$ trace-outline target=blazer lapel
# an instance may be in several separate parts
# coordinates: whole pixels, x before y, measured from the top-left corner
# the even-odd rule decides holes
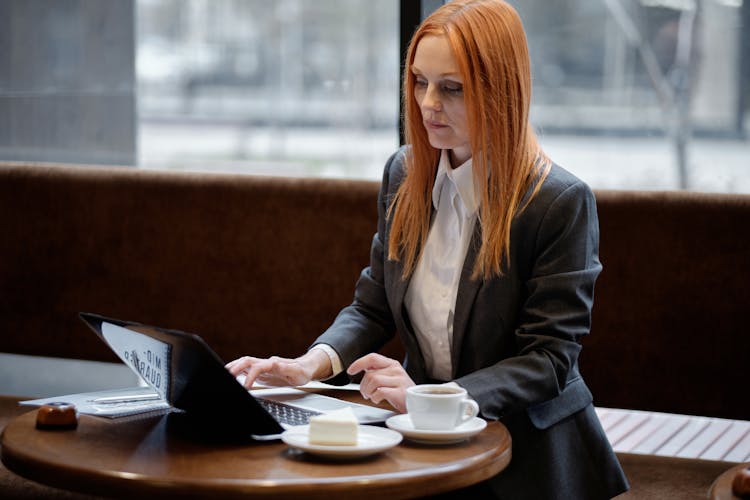
[[[400,262],[387,261],[387,272],[389,276],[389,300],[396,325],[405,347],[407,364],[406,365],[407,371],[416,383],[424,383],[426,379],[424,358],[419,347],[417,339],[406,310],[404,301],[410,278],[400,279],[404,268]]]
[[[473,271],[478,249],[481,244],[481,232],[478,222],[469,246],[462,270],[458,288],[454,313],[452,344],[451,354],[452,366],[452,374],[455,378],[461,353],[460,350],[464,336],[466,332],[468,320],[477,294],[482,282],[482,278],[474,279],[471,276]]]
[[[408,279],[402,279],[403,267],[401,261],[397,262],[389,261],[388,264],[392,266],[391,274],[392,282],[390,293],[394,307],[393,313],[401,315],[403,320],[403,310],[406,290],[411,279],[411,275]],[[413,332],[409,331],[408,333],[413,336]]]
[[[396,262],[388,260],[386,265],[390,266],[391,280],[392,285],[389,291],[392,298],[391,304],[393,313],[399,315],[402,320],[402,324],[406,325],[405,332],[416,345],[416,335],[411,327],[411,323],[405,308],[405,294],[409,284],[413,276],[413,272],[406,280],[401,279],[403,271],[403,264],[401,260]],[[430,229],[435,219],[436,211],[433,206],[430,215]]]

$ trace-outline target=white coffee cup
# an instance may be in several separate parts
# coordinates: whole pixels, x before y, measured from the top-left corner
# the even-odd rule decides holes
[[[415,429],[422,430],[452,430],[477,416],[479,412],[478,404],[467,396],[467,390],[457,386],[441,384],[423,384],[407,388],[406,397],[406,405],[408,414]]]

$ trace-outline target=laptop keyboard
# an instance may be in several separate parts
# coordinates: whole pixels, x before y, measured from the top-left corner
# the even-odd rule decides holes
[[[321,414],[321,412],[314,411],[291,406],[285,404],[277,401],[266,400],[258,397],[257,400],[263,408],[273,416],[279,423],[291,425],[305,425],[309,423],[310,417]]]

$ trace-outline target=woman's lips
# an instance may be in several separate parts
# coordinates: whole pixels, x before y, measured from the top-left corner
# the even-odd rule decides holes
[[[437,121],[427,120],[424,121],[425,126],[429,129],[438,130],[442,129],[447,128],[447,125]]]

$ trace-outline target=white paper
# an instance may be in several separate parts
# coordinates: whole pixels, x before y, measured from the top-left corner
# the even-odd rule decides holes
[[[65,402],[74,405],[79,413],[111,418],[126,416],[149,412],[166,411],[172,407],[164,400],[151,387],[135,387],[122,389],[73,394],[23,401],[18,404],[33,406],[40,406],[54,402]]]

